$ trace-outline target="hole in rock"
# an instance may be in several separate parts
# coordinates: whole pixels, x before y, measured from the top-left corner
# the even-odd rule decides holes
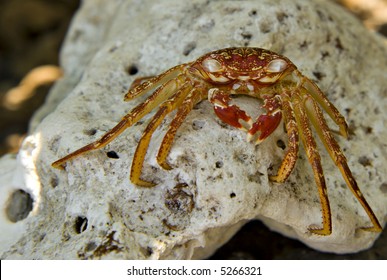
[[[187,56],[196,48],[196,44],[195,42],[191,42],[189,43],[185,46],[185,47],[183,51],[183,55]]]
[[[253,36],[254,35],[248,32],[242,32],[241,35],[243,38],[243,39],[247,40],[251,40],[251,39]]]
[[[54,188],[58,186],[59,182],[58,178],[55,176],[56,177],[52,177],[50,181],[50,184],[52,188]]]
[[[377,31],[379,33],[385,37],[387,37],[387,23],[383,23],[385,24],[380,25]]]
[[[236,195],[233,191],[230,195],[230,198],[232,198],[236,197]]]
[[[373,132],[373,128],[369,126],[368,126],[364,128],[364,132],[367,134],[372,134]]]
[[[324,77],[326,77],[326,74],[323,73],[318,71],[314,71],[313,74],[317,79],[319,81],[323,80]]]
[[[147,247],[146,250],[147,255],[150,256],[153,254],[153,249],[151,247]]]
[[[372,166],[372,161],[366,156],[361,156],[358,160],[359,163],[365,167],[368,166]]]
[[[223,162],[221,161],[217,161],[215,164],[216,168],[220,168],[223,167]]]
[[[92,251],[96,249],[98,247],[96,243],[94,242],[90,242],[86,245],[85,250],[87,252]]]
[[[276,142],[277,147],[281,148],[283,151],[286,147],[286,144],[280,139]]]
[[[285,12],[278,12],[276,15],[278,22],[282,24],[283,23],[285,19],[289,17]]]
[[[385,194],[387,194],[387,183],[385,182],[386,183],[382,183],[380,187],[381,192]]]
[[[201,120],[197,120],[193,121],[193,122],[192,126],[194,130],[199,130],[203,128],[205,124],[205,122]]]
[[[110,151],[106,153],[109,158],[115,159],[119,159],[119,158],[118,154],[114,151]]]
[[[252,10],[247,14],[250,16],[256,16],[257,15],[257,11],[256,10]]]
[[[85,135],[92,136],[96,134],[97,132],[97,130],[95,129],[86,129],[84,130],[83,131],[83,132]]]
[[[75,221],[74,228],[77,234],[79,234],[83,232],[87,229],[88,223],[88,219],[86,217],[82,216],[78,216]]]
[[[303,42],[299,44],[300,49],[302,50],[306,50],[308,48],[309,44],[308,42],[304,40]]]
[[[340,39],[339,38],[335,38],[335,45],[336,49],[340,52],[344,50],[344,48],[342,44]]]
[[[12,222],[16,223],[17,222],[26,218],[31,211],[33,207],[33,200],[30,194],[26,192],[23,190],[19,189],[19,190],[14,191],[11,195],[8,201],[6,209],[5,208],[7,218]]]
[[[132,76],[133,75],[137,74],[138,72],[139,71],[137,66],[133,64],[129,66],[127,70],[128,74]]]

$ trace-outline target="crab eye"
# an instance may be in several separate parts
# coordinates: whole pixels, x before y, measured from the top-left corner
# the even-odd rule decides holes
[[[208,72],[212,73],[221,71],[222,70],[222,66],[220,62],[219,61],[215,59],[209,58],[210,59],[205,59],[202,63],[203,68]]]
[[[281,72],[285,70],[287,66],[288,65],[286,61],[282,59],[273,59],[266,67],[266,71],[270,73],[277,73]]]

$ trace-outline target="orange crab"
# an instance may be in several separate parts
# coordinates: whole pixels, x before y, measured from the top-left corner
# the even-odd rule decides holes
[[[270,176],[272,182],[284,182],[289,176],[295,165],[299,148],[299,137],[301,139],[313,171],[321,202],[323,226],[319,228],[310,225],[309,231],[315,234],[328,235],[332,232],[331,212],[319,153],[310,127],[311,123],[333,160],[340,170],[349,188],[368,214],[373,226],[362,228],[369,231],[380,232],[382,228],[377,218],[361,192],[347,164],[346,159],[331,132],[323,115],[322,108],[338,126],[341,136],[348,137],[348,127],[344,118],[318,87],[309,79],[301,74],[293,63],[287,58],[268,50],[257,48],[227,48],[208,53],[192,62],[179,65],[132,87],[125,96],[125,102],[148,92],[154,91],[147,99],[125,115],[119,123],[98,140],[79,149],[54,162],[52,167],[63,168],[64,163],[87,152],[104,147],[126,129],[140,120],[157,107],[157,110],[144,131],[136,149],[131,168],[130,179],[133,184],[144,187],[152,187],[156,184],[141,179],[141,173],[144,160],[152,134],[168,114],[175,110],[177,111],[162,141],[157,156],[157,161],[161,167],[167,170],[171,169],[167,158],[178,129],[193,107],[206,98],[212,103],[216,115],[224,122],[234,127],[247,131],[249,141],[259,143],[268,137],[278,126],[283,116],[289,142],[287,151],[276,175]],[[246,95],[263,100],[263,108],[267,111],[254,121],[247,113],[232,103],[232,96]]]

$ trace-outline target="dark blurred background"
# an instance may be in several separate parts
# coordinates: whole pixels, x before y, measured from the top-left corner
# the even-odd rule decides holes
[[[46,65],[58,65],[58,54],[72,17],[80,4],[80,0],[0,0],[0,155],[17,152],[20,143],[28,127],[28,122],[32,114],[43,102],[52,83],[47,82],[35,90],[31,88],[42,80],[39,76],[39,72],[29,80],[29,87],[12,92],[8,90],[17,86],[29,71],[39,66]],[[54,77],[58,69],[51,67],[41,69],[40,73],[45,73]]]
[[[0,0],[0,156],[6,153],[16,153],[27,130],[30,117],[39,106],[43,103],[53,81],[60,76],[58,55],[72,17],[80,5],[80,0]],[[387,259],[387,235],[385,230],[372,249],[356,254],[338,255],[321,253],[311,249],[297,241],[286,238],[270,231],[261,222],[255,221],[247,224],[231,241],[221,248],[213,255],[212,259]],[[373,32],[378,32],[383,36],[387,37],[387,0],[333,0],[348,9]],[[33,70],[32,75],[26,74]]]

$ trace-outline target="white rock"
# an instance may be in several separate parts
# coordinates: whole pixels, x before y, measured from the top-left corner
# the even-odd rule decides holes
[[[6,208],[11,189],[22,189],[29,193],[34,201],[34,207],[27,218],[16,223],[9,222],[4,214],[0,221],[2,229],[0,255],[2,259],[24,258],[51,259],[103,258],[114,259],[177,259],[206,258],[223,244],[248,220],[261,219],[271,228],[319,250],[339,253],[360,251],[371,246],[379,234],[356,230],[370,224],[367,215],[346,187],[342,177],[321,146],[333,220],[333,233],[326,237],[309,234],[307,227],[312,224],[321,224],[321,209],[312,173],[303,149],[294,171],[286,183],[276,184],[268,181],[268,174],[276,171],[285,152],[276,143],[280,139],[286,143],[286,134],[279,128],[268,140],[257,147],[245,141],[245,133],[225,125],[216,118],[209,103],[204,101],[191,113],[179,131],[169,157],[173,170],[165,171],[156,164],[155,155],[169,121],[164,123],[155,134],[145,161],[144,178],[155,178],[160,183],[151,189],[135,187],[128,179],[132,157],[138,140],[147,122],[132,127],[102,150],[92,152],[68,163],[66,171],[55,170],[49,165],[55,160],[78,148],[95,140],[115,125],[121,117],[144,98],[125,103],[123,97],[134,78],[157,74],[175,65],[193,60],[211,50],[232,46],[252,46],[270,49],[289,57],[303,73],[316,81],[329,98],[349,120],[352,134],[350,140],[339,139],[354,174],[365,196],[383,225],[387,214],[386,132],[384,128],[386,103],[387,51],[382,41],[338,7],[322,0],[270,1],[126,1],[85,1],[73,22],[62,52],[62,60],[65,76],[56,86],[46,104],[33,120],[30,136],[26,139],[17,160],[6,157],[1,160],[1,166],[13,166],[17,168],[1,169],[1,205]],[[247,98],[237,98],[240,105],[256,116],[260,113],[258,101]],[[138,69],[137,75],[128,75],[128,70],[134,64]],[[107,158],[107,151],[115,151],[120,159]]]

